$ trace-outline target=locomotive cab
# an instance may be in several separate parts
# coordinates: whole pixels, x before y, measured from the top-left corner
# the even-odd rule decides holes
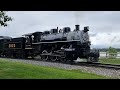
[[[41,38],[42,32],[36,32],[31,35],[33,35],[33,39],[32,37],[33,40],[33,43],[36,43],[41,41]]]
[[[41,38],[41,35],[44,34],[45,35],[50,33],[46,32],[43,32],[45,33],[39,32],[35,32],[33,33],[22,35],[25,36],[26,40],[25,45],[26,43],[25,47],[26,45],[26,48],[32,48],[32,43],[35,43],[40,42]]]
[[[24,35],[26,40],[25,45],[25,49],[26,57],[25,55],[26,58],[31,57],[33,58],[35,53],[35,51],[34,53],[35,49],[33,45],[33,43],[35,43],[40,42],[41,38],[41,35],[44,33],[40,32],[33,32],[35,33],[26,34]]]
[[[23,35],[24,37],[25,35],[25,49],[31,49],[32,47],[32,43],[33,37],[32,33],[27,34]]]

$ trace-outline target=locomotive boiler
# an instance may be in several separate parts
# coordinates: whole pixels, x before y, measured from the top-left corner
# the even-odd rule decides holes
[[[65,41],[74,40],[78,40],[82,43],[90,41],[89,40],[89,34],[88,36],[89,27],[84,27],[84,30],[79,30],[79,25],[76,25],[76,29],[73,31],[72,32],[70,27],[64,27],[62,31],[61,28],[58,33],[58,26],[57,29],[51,29],[51,33],[50,31],[45,31],[41,37],[41,41],[52,41],[61,40],[59,41],[67,40]]]

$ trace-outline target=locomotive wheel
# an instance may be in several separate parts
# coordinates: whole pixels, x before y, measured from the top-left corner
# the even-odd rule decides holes
[[[94,57],[88,57],[87,60],[87,62],[93,62]]]
[[[88,57],[87,62],[98,62],[98,57]]]
[[[93,62],[98,62],[99,61],[99,57],[95,57],[95,61]]]
[[[41,60],[45,60],[44,61],[48,60],[48,56],[46,55],[41,55]]]
[[[59,61],[63,63],[65,63],[67,60],[65,58],[59,57]]]
[[[56,56],[50,56],[50,60],[54,62],[58,60],[58,57]]]
[[[41,55],[36,55],[35,58],[34,56],[35,60],[39,60],[37,61],[42,60],[41,57]]]
[[[47,61],[48,60],[48,56],[46,55],[41,55],[41,60]],[[44,54],[49,53],[45,50],[41,53]]]

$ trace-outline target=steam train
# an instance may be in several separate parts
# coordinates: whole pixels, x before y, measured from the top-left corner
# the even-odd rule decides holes
[[[75,60],[79,57],[87,60],[87,62],[98,62],[99,60],[99,50],[96,49],[92,50],[90,48],[91,43],[89,40],[89,35],[88,33],[89,29],[88,25],[87,27],[84,27],[84,30],[80,30],[80,25],[75,25],[75,28],[72,32],[70,27],[65,27],[62,29],[58,29],[58,27],[50,30],[51,31],[37,32],[31,33],[22,35],[22,37],[12,38],[6,38],[0,39],[0,57],[17,58],[22,58],[24,59],[30,57],[34,58],[37,56],[38,56],[42,59],[39,60],[43,60],[48,61],[46,60],[53,61],[57,61],[64,62],[71,61],[71,62]]]

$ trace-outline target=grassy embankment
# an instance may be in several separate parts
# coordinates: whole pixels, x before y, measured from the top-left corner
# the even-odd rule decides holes
[[[13,62],[7,61],[0,59],[0,79],[106,79],[107,77],[102,76],[94,74],[91,74],[86,72],[82,72],[79,70],[67,70],[49,67],[40,66],[28,64],[26,64],[18,62]]]
[[[105,58],[101,58],[100,61],[102,63],[115,64],[120,64],[120,58],[113,59]]]

